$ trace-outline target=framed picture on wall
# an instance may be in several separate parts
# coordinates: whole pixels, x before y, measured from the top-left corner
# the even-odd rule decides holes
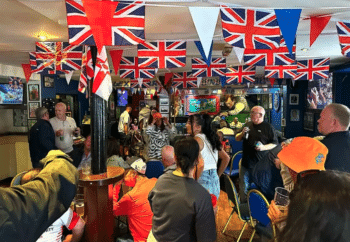
[[[23,127],[27,126],[27,110],[21,109],[13,109],[13,126],[16,127]]]
[[[53,77],[45,76],[44,79],[44,87],[49,88],[54,88],[54,79]]]
[[[159,101],[159,106],[162,106],[169,105],[169,99],[167,98],[160,98]]]
[[[36,114],[35,113],[36,109],[40,107],[40,103],[38,102],[30,102],[28,103],[28,107],[29,113],[28,111],[29,117],[30,118],[36,118]]]
[[[39,88],[39,84],[28,84],[28,93],[29,101],[40,101],[40,97],[39,95],[40,91]]]
[[[305,112],[304,115],[304,125],[303,125],[305,130],[312,131],[314,131],[314,113],[310,112]]]
[[[289,103],[291,105],[299,105],[299,94],[290,94],[290,98]]]
[[[296,109],[291,109],[290,117],[290,121],[296,122],[294,121],[300,121],[300,110]]]

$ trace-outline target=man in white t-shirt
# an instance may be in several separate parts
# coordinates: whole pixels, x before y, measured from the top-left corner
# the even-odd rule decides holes
[[[129,113],[133,110],[132,109],[131,105],[128,105],[127,104],[126,109],[121,115],[119,119],[118,130],[120,140],[120,144],[124,146],[126,146],[129,138],[128,135],[129,131],[130,117]]]
[[[66,105],[61,102],[56,104],[55,109],[55,117],[50,119],[50,122],[54,130],[55,134],[55,144],[57,148],[61,150],[65,153],[68,154],[72,152],[73,150],[73,135],[75,135],[79,136],[80,134],[80,130],[79,126],[78,128],[74,119],[66,116]]]

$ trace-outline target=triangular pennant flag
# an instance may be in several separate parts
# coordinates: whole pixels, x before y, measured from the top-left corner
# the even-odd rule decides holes
[[[142,90],[144,91],[144,95],[148,94],[147,93],[147,89],[145,88]]]
[[[123,50],[112,50],[111,49],[110,54],[112,60],[113,68],[114,66],[115,75],[117,75],[119,68],[121,59],[123,52]]]
[[[206,57],[209,59],[209,54],[217,21],[220,8],[216,7],[189,7],[190,12],[195,26],[200,40]]]
[[[169,73],[165,73],[164,85],[168,85],[167,84],[171,79],[173,77],[173,73],[171,72]]]
[[[234,47],[233,48],[234,50],[237,58],[240,63],[242,63],[243,58],[244,54],[244,50],[245,50],[244,48]]]
[[[271,86],[272,88],[274,86],[275,78],[269,78]]]
[[[300,17],[300,15],[302,10],[300,9],[275,9],[275,14],[280,28],[290,54],[293,52],[293,47],[295,40],[296,33]]]
[[[328,23],[331,18],[331,16],[323,16],[319,17],[315,16],[317,17],[310,17],[311,24],[310,25],[310,48],[312,45],[321,33]]]
[[[158,72],[158,68],[155,68],[155,76]]]
[[[67,84],[68,85],[69,85],[73,74],[73,71],[71,71],[67,73],[66,72],[65,76]]]
[[[140,88],[142,88],[143,80],[143,78],[137,78],[138,82]]]
[[[197,77],[197,87],[201,87],[200,86],[201,83],[202,77]]]
[[[296,80],[292,79],[292,85],[294,88]]]
[[[113,15],[114,15],[118,2],[104,1],[86,0],[82,0],[86,15],[93,34],[94,39],[99,52],[101,51],[103,46],[112,44],[112,36],[111,32]]]
[[[213,45],[213,40],[211,44],[208,59],[204,52],[204,50],[200,41],[195,41],[196,46],[205,62],[206,62],[207,66],[210,66],[211,62],[212,51]]]
[[[251,83],[249,82],[247,82],[247,87],[249,88]]]
[[[23,71],[25,76],[26,81],[28,82],[30,78],[32,73],[31,66],[30,64],[22,64]]]

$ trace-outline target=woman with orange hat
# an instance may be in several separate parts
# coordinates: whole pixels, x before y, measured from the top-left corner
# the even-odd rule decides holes
[[[163,118],[161,114],[157,112],[152,115],[153,119],[152,123],[148,126],[145,132],[149,137],[148,150],[147,149],[148,160],[161,160],[161,150],[165,145],[169,145],[170,143],[170,135],[174,134],[175,133],[172,127],[167,118]]]

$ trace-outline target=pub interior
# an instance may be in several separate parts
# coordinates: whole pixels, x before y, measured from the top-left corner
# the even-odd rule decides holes
[[[283,166],[295,172],[294,186],[299,186],[303,172],[310,170],[328,170],[324,163],[331,150],[322,140],[330,134],[321,131],[319,125],[323,110],[330,104],[340,104],[350,108],[350,64],[348,60],[331,59],[324,78],[319,77],[296,80],[292,77],[267,77],[263,66],[257,66],[253,76],[243,77],[234,72],[232,82],[227,75],[196,75],[188,60],[180,68],[152,67],[152,78],[129,77],[125,68],[129,57],[123,54],[117,62],[112,53],[124,48],[108,46],[107,51],[99,46],[91,46],[91,65],[96,73],[89,78],[82,70],[74,70],[68,78],[64,71],[51,74],[53,70],[31,72],[29,77],[16,64],[0,63],[0,189],[0,193],[23,186],[25,174],[37,168],[45,170],[49,165],[39,161],[53,150],[63,151],[55,158],[66,160],[79,178],[75,185],[74,197],[70,202],[71,219],[63,232],[63,241],[158,241],[173,241],[159,232],[157,208],[161,183],[172,176],[184,176],[202,185],[201,179],[206,170],[206,159],[215,158],[215,174],[218,178],[219,196],[203,185],[206,197],[210,193],[213,207],[215,239],[209,236],[204,241],[282,241],[288,233],[292,217],[280,207],[278,214],[280,221],[272,216],[271,206],[295,206],[295,201],[288,194],[296,193],[292,189],[288,191],[282,172]],[[313,138],[304,143],[313,146],[304,153],[317,149],[317,164],[323,163],[323,167],[311,166],[295,170],[284,162],[282,154],[292,147],[296,137]],[[201,156],[196,157],[195,164],[187,175],[177,159],[179,143],[192,141],[197,140]],[[232,56],[234,63],[225,62],[225,69],[243,65],[236,53],[229,44],[220,39],[212,48],[214,58]],[[42,144],[38,138],[43,117],[47,118],[44,124],[51,126],[52,138],[47,130],[39,137],[53,141],[53,146],[38,159],[33,154],[48,144]],[[267,164],[259,171],[243,162],[249,155],[248,145],[252,146],[253,152],[265,152],[264,156],[254,155],[260,159],[257,164]],[[278,205],[275,193],[277,187],[284,187],[287,194],[288,204]],[[107,72],[110,81],[95,87],[94,80],[102,80],[96,75],[98,68]],[[188,54],[186,59],[206,57],[202,46],[191,50],[196,55]],[[198,241],[200,237],[191,226],[188,239],[174,241]],[[132,202],[143,200],[148,212],[143,215]],[[209,120],[212,137],[208,137],[205,122],[201,127],[199,119]],[[169,174],[167,162],[169,153],[175,163]],[[268,128],[253,131],[261,123],[266,124]],[[103,51],[108,62],[99,63]],[[72,36],[66,36],[59,41],[70,42]],[[294,62],[302,59],[299,51],[294,57]],[[220,149],[210,148],[215,146],[211,141],[220,143]],[[82,84],[83,73],[87,77],[86,86]],[[272,130],[272,137],[264,133],[266,129]],[[277,169],[275,159],[284,164]],[[186,41],[193,43],[193,38],[185,37]],[[41,180],[33,177],[29,183]],[[126,46],[123,53],[131,54]],[[34,60],[37,68],[41,61]],[[134,50],[132,59],[138,56]],[[204,170],[200,171],[201,159]],[[337,118],[333,113],[327,117]],[[70,225],[75,218],[77,224]],[[50,38],[46,41],[57,42]],[[198,138],[201,134],[207,138]],[[46,227],[41,230],[47,233]],[[43,239],[37,241],[52,241]]]

